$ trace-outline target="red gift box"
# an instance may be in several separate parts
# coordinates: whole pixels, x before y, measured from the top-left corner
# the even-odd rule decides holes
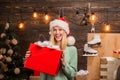
[[[36,76],[40,76],[40,72],[38,71],[34,71],[33,75]]]
[[[25,62],[24,67],[27,68],[37,71],[46,73],[47,74],[53,75],[53,76],[57,75],[57,74],[59,70],[60,64],[60,60],[62,53],[62,51],[54,49],[53,49],[46,47],[41,47],[35,44],[31,43],[29,49],[31,52],[31,56],[27,58]]]

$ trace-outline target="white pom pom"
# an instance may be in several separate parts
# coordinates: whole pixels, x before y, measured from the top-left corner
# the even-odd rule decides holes
[[[72,36],[68,36],[68,45],[74,45],[75,43],[75,38]]]
[[[19,74],[20,73],[20,69],[19,68],[15,68],[14,71],[15,74]]]

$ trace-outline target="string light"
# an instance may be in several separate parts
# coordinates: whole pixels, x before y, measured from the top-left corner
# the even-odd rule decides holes
[[[90,18],[89,18],[92,25],[94,25],[94,24],[96,21],[96,15],[93,13],[91,13]]]
[[[45,20],[49,20],[49,16],[46,14],[45,16]]]
[[[37,12],[34,12],[33,15],[34,18],[37,18]]]
[[[85,13],[84,13],[84,16],[83,19],[81,20],[81,24],[83,24],[83,25],[92,24],[92,25],[95,25],[95,23],[97,18],[96,16],[95,13],[91,13],[91,10],[90,9],[92,8],[90,7],[90,3],[88,3],[88,8],[85,8]],[[45,15],[43,16],[44,20],[43,21],[48,21],[50,19],[50,16],[48,15],[47,10],[43,10],[47,8],[41,9],[41,11],[44,11],[42,12],[43,15],[45,13]],[[61,18],[64,17],[64,10],[65,8],[62,7],[62,8],[59,8],[59,16]],[[34,13],[32,14],[33,18],[38,18],[38,16],[41,16],[41,15],[38,15],[38,12],[34,9],[32,13]],[[19,24],[19,28],[23,28],[24,27],[24,23],[21,23]],[[109,26],[106,26],[106,30],[110,30],[110,25]],[[76,11],[76,15],[78,15],[79,14],[79,10]],[[43,12],[45,12],[43,13]]]
[[[47,22],[49,20],[49,16],[47,11],[45,11],[45,15],[44,18]]]
[[[24,24],[22,14],[22,10],[20,10],[20,14],[21,12],[20,17],[21,19],[19,25],[18,24],[19,29],[20,29],[24,28]]]
[[[49,23],[50,17],[48,14],[47,9],[45,9],[44,14],[45,12],[44,17],[44,21],[47,25],[48,21]]]
[[[19,26],[20,29],[24,28],[24,24],[25,23],[21,22],[20,21]]]
[[[36,10],[34,10],[33,14],[33,18],[38,18],[38,14]]]
[[[105,26],[103,27],[105,27],[104,31],[106,32],[110,31],[110,24],[105,24]]]
[[[105,27],[104,31],[105,29],[105,32],[109,32],[110,30],[110,25],[108,19],[109,21],[108,16],[108,9],[107,12],[107,22],[104,27]]]
[[[91,24],[93,27],[95,23],[97,18],[95,14],[96,13],[91,13],[91,4],[89,2],[87,8],[84,9],[84,16],[80,23],[82,25],[86,25]]]

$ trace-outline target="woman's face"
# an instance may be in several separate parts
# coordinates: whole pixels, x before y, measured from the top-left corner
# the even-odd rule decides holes
[[[57,26],[53,28],[53,35],[56,41],[59,42],[61,41],[64,33],[64,30],[61,28]]]

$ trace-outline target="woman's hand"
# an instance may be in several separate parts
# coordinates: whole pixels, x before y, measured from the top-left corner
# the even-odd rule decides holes
[[[64,67],[66,65],[65,58],[64,59],[64,55],[63,53],[61,59],[61,63]]]
[[[25,58],[26,60],[29,56],[30,58],[31,52],[31,51],[26,51]]]

